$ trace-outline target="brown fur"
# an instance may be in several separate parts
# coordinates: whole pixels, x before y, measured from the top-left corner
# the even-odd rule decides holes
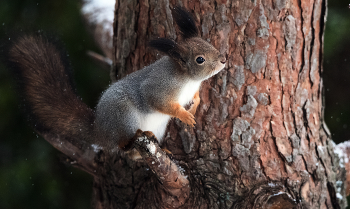
[[[62,137],[83,139],[87,140],[90,138],[94,117],[93,111],[83,103],[79,97],[75,93],[72,83],[69,68],[65,64],[63,55],[59,52],[55,46],[42,37],[25,36],[18,39],[9,50],[9,60],[13,65],[18,74],[24,96],[36,130],[42,134],[46,133],[55,134]]]
[[[153,131],[161,143],[170,116],[163,116],[163,113],[177,118],[192,127],[196,124],[194,115],[200,102],[198,90],[201,82],[223,69],[226,59],[211,44],[198,37],[198,30],[192,17],[188,12],[180,8],[176,8],[174,12],[174,18],[183,36],[183,40],[177,43],[168,39],[157,39],[151,42],[151,46],[167,54],[167,55],[148,66],[121,79],[106,90],[101,97],[96,108],[96,113],[83,103],[76,94],[71,79],[71,72],[64,55],[51,43],[40,36],[25,36],[17,40],[9,51],[9,60],[17,71],[21,82],[24,96],[36,130],[42,134],[50,134],[62,138],[67,138],[72,142],[76,139],[96,143],[111,150],[118,146],[125,151],[131,148],[139,133],[138,129],[146,129],[142,131]],[[184,107],[189,101],[193,98],[194,103],[190,110],[186,111]]]

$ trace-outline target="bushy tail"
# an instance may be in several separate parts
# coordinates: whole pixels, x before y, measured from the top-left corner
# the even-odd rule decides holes
[[[94,115],[93,110],[86,106],[76,94],[72,84],[72,77],[68,62],[65,58],[66,56],[58,50],[56,46],[51,43],[41,36],[23,36],[16,41],[9,50],[8,55],[8,60],[19,78],[21,89],[25,100],[25,104],[30,115],[35,129],[41,134],[53,134],[60,137],[75,139],[82,139],[89,140],[92,134],[92,130],[94,119]]]

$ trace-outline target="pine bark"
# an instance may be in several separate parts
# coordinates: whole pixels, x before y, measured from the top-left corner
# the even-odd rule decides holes
[[[192,13],[198,23],[202,38],[214,45],[220,52],[226,55],[228,61],[225,69],[214,77],[202,83],[200,94],[201,102],[195,115],[197,124],[193,129],[186,126],[176,119],[172,119],[166,132],[163,147],[168,149],[173,155],[167,155],[159,151],[162,159],[157,161],[147,148],[151,145],[156,147],[154,139],[144,144],[144,140],[137,140],[137,147],[145,161],[133,161],[123,154],[111,156],[101,151],[94,157],[93,171],[89,171],[94,177],[94,190],[93,203],[95,208],[262,208],[345,208],[347,204],[345,193],[345,169],[340,166],[338,157],[334,152],[334,144],[324,121],[324,113],[322,71],[323,37],[326,17],[326,0],[242,0],[238,1],[214,0],[201,1],[171,0],[158,1],[154,0],[117,0],[115,9],[112,80],[117,80],[149,64],[162,56],[147,48],[147,41],[157,37],[177,38],[178,33],[171,14],[171,8],[177,5],[183,6]],[[170,184],[163,180],[175,175],[181,177],[183,185]],[[153,166],[155,160],[157,165],[170,162],[169,174],[161,172],[157,166]],[[150,139],[152,136],[140,135],[140,138]]]

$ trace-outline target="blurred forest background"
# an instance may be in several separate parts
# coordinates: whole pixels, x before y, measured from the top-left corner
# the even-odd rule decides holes
[[[60,153],[39,136],[29,127],[27,119],[20,110],[20,99],[16,90],[15,80],[8,70],[0,62],[0,209],[24,208],[29,209],[49,208],[70,209],[90,208],[90,201],[92,190],[92,177],[85,173],[71,166],[67,166],[60,161]],[[11,38],[12,34],[17,34],[21,31],[47,31],[57,35],[68,52],[75,75],[78,92],[90,107],[94,107],[101,93],[109,84],[109,77],[108,72],[101,68],[86,55],[86,50],[92,50],[101,53],[97,48],[91,35],[86,29],[85,24],[80,14],[81,2],[72,0],[58,0],[54,1],[40,0],[0,0],[0,47]],[[324,70],[323,75],[326,100],[325,119],[328,126],[332,133],[335,144],[350,139],[350,17],[349,0],[328,1],[328,14],[324,44]]]

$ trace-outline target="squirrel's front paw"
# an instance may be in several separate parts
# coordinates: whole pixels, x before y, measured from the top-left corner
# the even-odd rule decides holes
[[[196,123],[194,119],[195,119],[193,115],[189,112],[187,111],[183,111],[178,117],[181,121],[192,127],[194,127],[194,126]]]

